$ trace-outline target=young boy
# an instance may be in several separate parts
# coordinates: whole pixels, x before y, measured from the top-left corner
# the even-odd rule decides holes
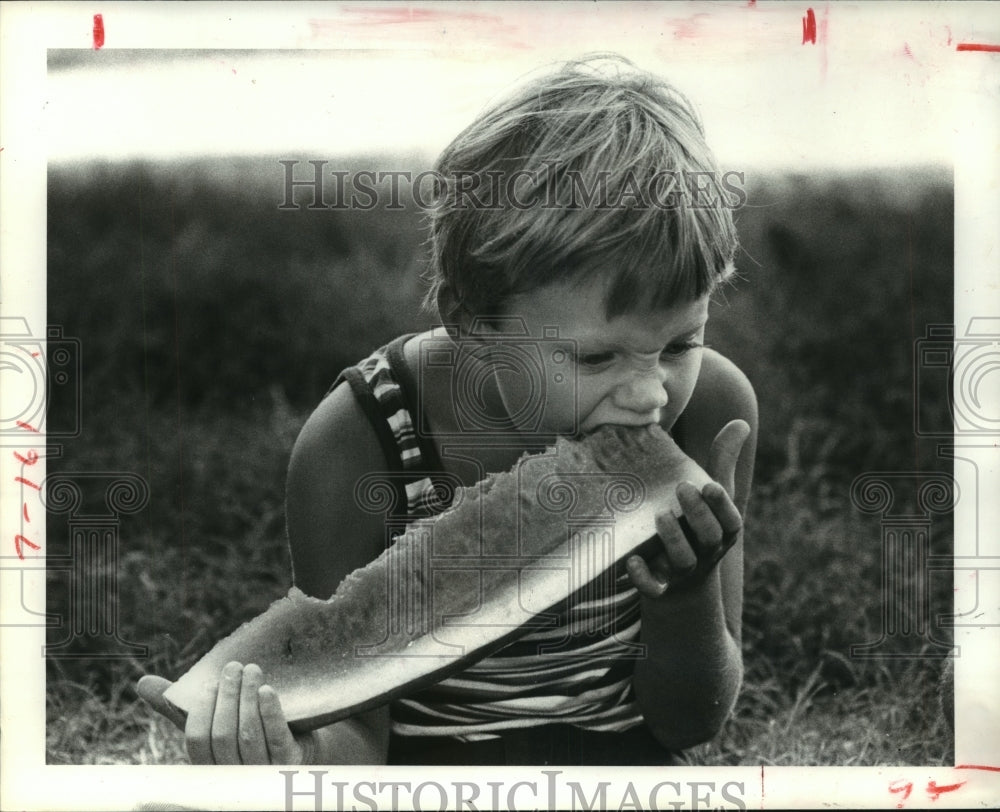
[[[400,489],[397,518],[416,518],[433,512],[434,474],[447,474],[470,486],[559,434],[586,434],[605,424],[661,425],[715,481],[700,490],[686,482],[677,487],[683,522],[665,508],[656,525],[663,550],[648,562],[634,555],[606,595],[574,608],[560,629],[531,633],[443,682],[373,711],[300,737],[290,733],[275,693],[257,665],[230,663],[186,720],[187,746],[192,763],[672,764],[675,752],[715,736],[733,707],[741,681],[742,519],[750,489],[757,426],[755,396],[745,377],[724,357],[702,346],[710,294],[731,275],[736,243],[730,190],[722,183],[693,109],[671,86],[617,58],[584,59],[527,84],[480,116],[445,149],[437,164],[437,203],[430,216],[435,277],[430,295],[455,350],[450,361],[429,363],[442,344],[441,331],[399,338],[341,376],[303,428],[292,454],[287,487],[287,519],[296,586],[308,594],[328,598],[346,574],[378,557],[387,542],[384,518],[359,508],[354,485],[371,472],[389,472]],[[165,680],[146,676],[139,692],[163,712]],[[540,365],[520,364],[509,351],[513,334],[521,349],[533,342]],[[587,629],[614,629],[610,635],[579,634],[581,613]],[[542,650],[555,639],[561,641],[558,657]],[[543,352],[554,335],[564,352]]]

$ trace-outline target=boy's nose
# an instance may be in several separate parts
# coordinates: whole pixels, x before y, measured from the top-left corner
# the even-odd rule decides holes
[[[668,402],[668,396],[664,385],[666,376],[659,370],[634,375],[619,385],[615,392],[614,403],[620,408],[643,414],[665,407]]]

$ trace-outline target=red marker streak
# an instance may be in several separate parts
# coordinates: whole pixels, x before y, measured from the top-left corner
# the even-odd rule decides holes
[[[308,24],[313,38],[335,38],[342,42],[344,27],[368,29],[380,36],[391,35],[394,27],[410,28],[414,31],[431,31],[435,35],[446,35],[462,38],[471,35],[487,35],[492,45],[526,50],[530,46],[521,40],[520,28],[499,15],[471,12],[459,12],[414,8],[408,4],[399,3],[393,8],[370,8],[371,4],[363,4],[357,8],[347,5],[340,5],[336,19],[310,19]]]
[[[810,43],[815,44],[817,36],[817,29],[815,13],[812,8],[808,8],[806,15],[802,21],[803,29],[802,40],[802,44]]]
[[[15,536],[15,544],[16,552],[20,560],[24,560],[23,545],[25,544],[35,550],[39,550],[41,548],[32,542],[21,534]]]
[[[1000,52],[1000,45],[980,43],[958,43],[956,47],[956,51],[967,51],[990,52]]]
[[[39,433],[39,430],[35,428],[29,424],[22,421],[16,421],[17,426],[32,432]]]
[[[905,781],[905,779],[898,779],[892,782],[891,782],[888,788],[890,792],[895,794],[902,793],[902,797],[904,801],[910,796],[913,786],[912,782]],[[897,808],[903,808],[904,803],[901,802],[896,805]]]
[[[95,50],[97,50],[103,47],[105,40],[105,34],[102,14],[95,14],[93,17],[93,46]]]
[[[674,22],[674,31],[673,35],[675,39],[699,39],[703,36],[701,28],[702,22],[710,16],[707,13],[698,14],[686,19],[679,19]]]
[[[458,12],[406,7],[402,8],[384,8],[380,9],[344,7],[341,13],[365,24],[386,25],[421,23],[446,23],[459,21],[494,24],[500,20],[497,16],[473,12]]]
[[[28,480],[22,477],[15,477],[14,481],[22,483],[27,485],[35,489],[40,491],[40,487],[39,485]]]
[[[26,503],[23,506],[23,513],[25,521],[30,522],[30,518],[28,512],[28,507]]]
[[[941,794],[957,790],[963,786],[965,782],[961,782],[953,785],[939,786],[932,780],[928,782],[926,789],[928,795],[932,801],[936,801]]]
[[[31,449],[26,457],[17,452],[13,452],[15,458],[23,464],[26,465],[34,465],[39,459],[37,452]]]
[[[956,765],[954,769],[967,769],[1000,772],[1000,766],[974,765],[962,764],[964,765]]]

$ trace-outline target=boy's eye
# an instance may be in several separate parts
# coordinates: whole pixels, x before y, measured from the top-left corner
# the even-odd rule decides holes
[[[692,339],[687,341],[677,342],[667,346],[661,354],[661,357],[675,359],[683,356],[694,349],[702,348],[702,344]]]
[[[599,370],[611,364],[615,358],[615,353],[610,351],[601,352],[583,353],[576,356],[578,366],[590,370]],[[694,339],[671,343],[660,354],[660,359],[673,360],[679,359],[691,351],[705,346]]]
[[[583,367],[593,369],[607,365],[613,360],[614,354],[610,352],[600,352],[596,353],[583,353],[577,356],[577,364]]]

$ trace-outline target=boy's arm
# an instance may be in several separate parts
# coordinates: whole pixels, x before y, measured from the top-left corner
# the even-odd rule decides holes
[[[687,589],[642,599],[642,638],[647,647],[646,658],[636,663],[633,684],[648,727],[667,748],[682,749],[712,738],[729,716],[742,679],[741,629],[743,581],[743,553],[742,522],[749,496],[756,447],[757,423],[756,398],[748,381],[733,364],[716,353],[706,350],[699,382],[685,413],[686,426],[685,451],[728,491],[728,496],[703,491],[703,495],[690,494],[720,520],[715,523],[736,531],[735,544],[703,581]],[[740,450],[738,429],[731,427],[715,443],[717,431],[732,420],[744,420],[751,430]],[[675,543],[686,544],[675,521],[666,518],[659,533],[664,538],[673,533]]]
[[[300,433],[291,456],[286,492],[286,515],[294,584],[307,594],[324,599],[330,597],[346,574],[375,560],[384,550],[384,522],[380,516],[362,511],[355,501],[356,485],[365,474],[386,470],[386,462],[376,435],[347,385],[341,384],[318,406]],[[387,707],[383,707],[315,731],[310,744],[314,751],[306,754],[306,763],[323,764],[345,763],[368,764],[385,763],[388,745],[389,723]]]
[[[384,517],[361,509],[356,500],[357,485],[365,475],[388,470],[377,436],[345,382],[322,401],[301,430],[291,454],[286,487],[286,522],[295,585],[308,595],[323,599],[329,598],[346,575],[378,557],[385,549]]]

